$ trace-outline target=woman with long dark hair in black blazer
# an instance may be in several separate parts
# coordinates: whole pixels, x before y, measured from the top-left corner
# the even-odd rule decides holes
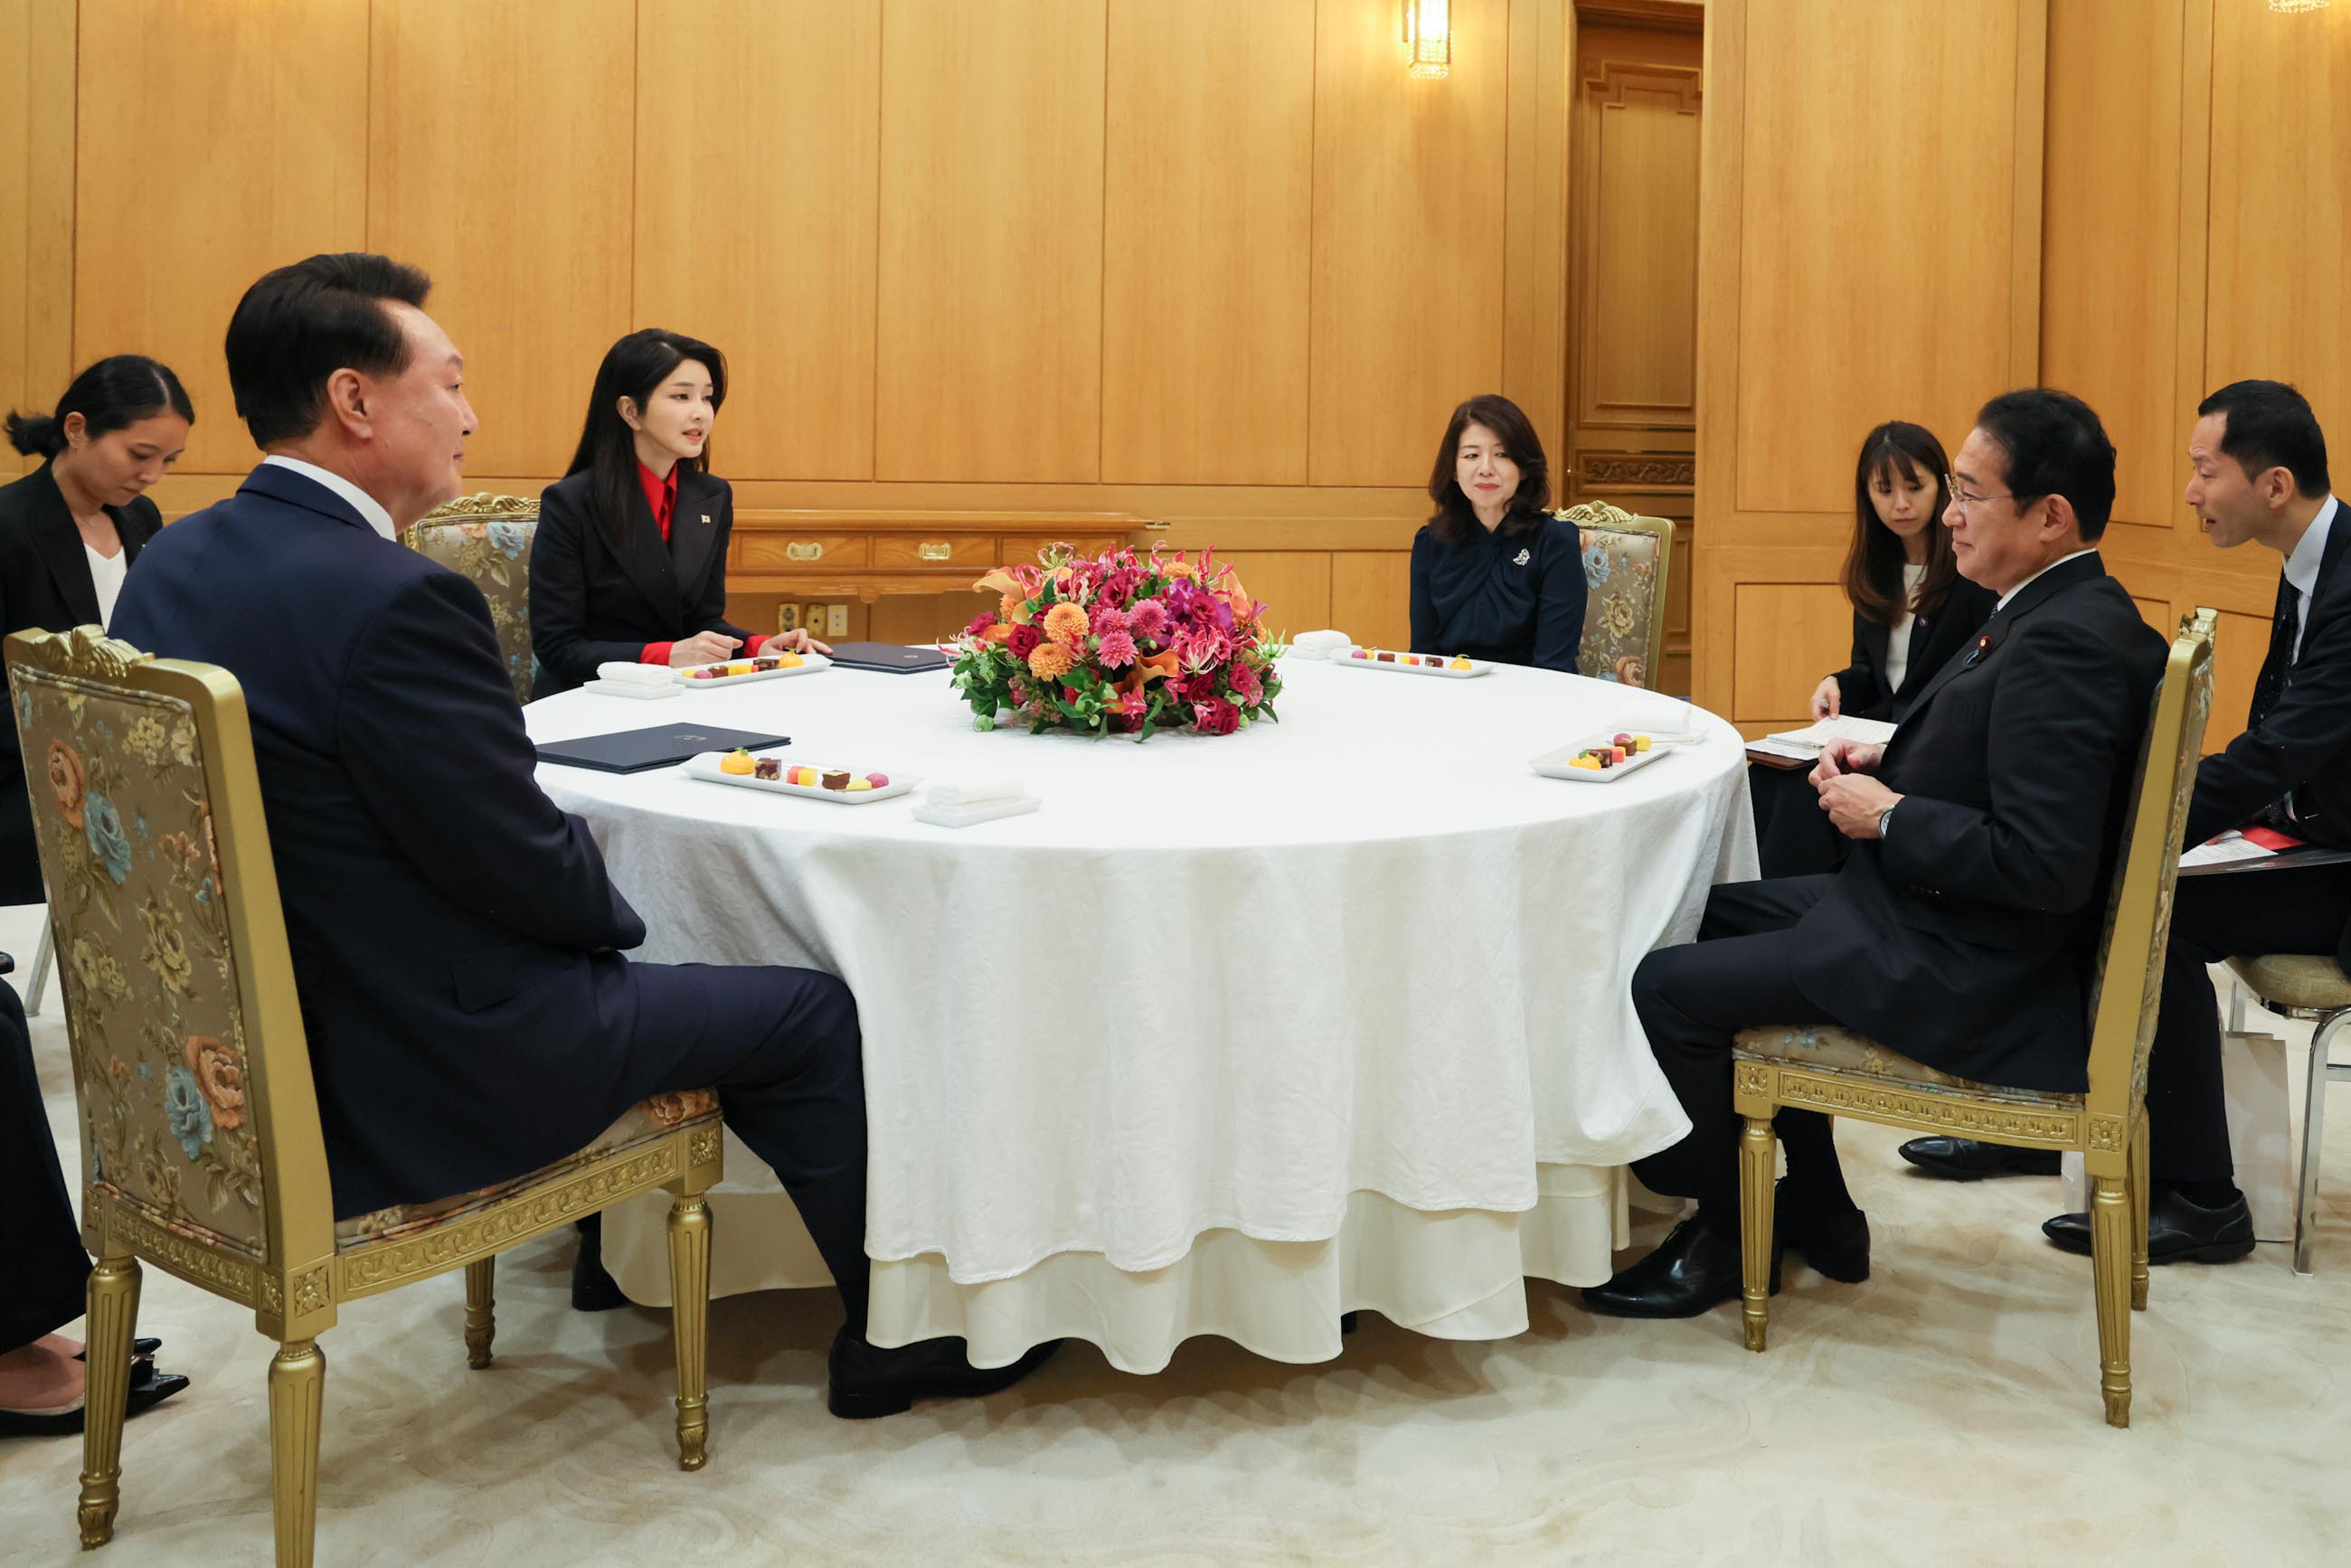
[[[1573,524],[1551,517],[1547,461],[1531,421],[1510,399],[1489,394],[1471,398],[1455,409],[1437,452],[1428,491],[1439,508],[1415,538],[1410,568],[1411,652],[1446,653],[1575,673],[1588,593],[1579,530]]]
[[[194,414],[187,395],[172,371],[152,359],[125,354],[99,361],[77,376],[48,416],[9,413],[5,429],[16,451],[45,459],[40,468],[0,489],[0,632],[108,623],[126,570],[161,525],[158,510],[143,495],[183,450]],[[78,1432],[83,1422],[81,1344],[55,1332],[82,1314],[89,1268],[47,1120],[21,1006],[12,989],[0,996],[0,1255],[12,1262],[11,1284],[0,1298],[0,1437]],[[45,897],[19,744],[12,717],[0,753],[0,904],[37,903]],[[141,1340],[127,1396],[134,1415],[187,1386],[189,1379],[154,1368],[155,1340]]]
[[[647,328],[625,336],[611,348],[598,370],[580,443],[565,478],[544,491],[530,564],[530,617],[534,651],[541,668],[533,696],[569,691],[591,678],[604,662],[630,662],[678,666],[721,662],[740,648],[756,654],[767,642],[793,651],[828,651],[803,630],[771,638],[753,634],[726,620],[725,561],[731,530],[731,487],[709,472],[707,440],[726,391],[726,366],[718,349],[684,334]]]
[[[1850,665],[1821,680],[1809,701],[1813,719],[1847,716],[1899,723],[1932,676],[1980,631],[1998,596],[1959,575],[1944,514],[1949,506],[1948,459],[1938,439],[1921,425],[1897,421],[1880,424],[1865,439],[1856,463],[1854,530],[1842,580],[1855,613]],[[1768,878],[1834,871],[1847,841],[1829,823],[1805,770],[1758,768],[1750,771],[1761,872]]]

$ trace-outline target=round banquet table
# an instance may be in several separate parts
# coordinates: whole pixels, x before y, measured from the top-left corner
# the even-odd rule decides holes
[[[1016,777],[1043,800],[1038,812],[953,831],[914,821],[911,796],[851,806],[693,780],[677,768],[622,776],[544,764],[542,787],[591,826],[617,884],[648,923],[643,960],[805,965],[842,976],[859,1003],[870,1122],[871,1338],[883,1345],[962,1333],[983,1365],[1055,1336],[1092,1340],[1122,1369],[1157,1371],[1186,1336],[1212,1333],[1290,1362],[1335,1356],[1342,1312],[1364,1307],[1435,1336],[1499,1339],[1526,1329],[1525,1278],[1600,1282],[1625,1233],[1625,1164],[1675,1142],[1688,1126],[1636,1023],[1626,982],[1646,951],[1693,936],[1709,885],[1756,874],[1741,742],[1730,726],[1675,698],[1575,676],[1507,666],[1467,681],[1348,669],[1287,656],[1280,719],[1221,738],[1162,732],[1144,742],[976,728],[945,676],[826,670],[648,703],[574,691],[528,707],[538,741],[693,722],[790,736],[789,759],[935,780]],[[789,1199],[762,1164],[730,1135],[714,1211],[716,1292],[827,1282]],[[1699,730],[1705,740],[1604,784],[1539,777],[1530,757],[1618,728]],[[665,1198],[651,1194],[607,1216],[605,1262],[633,1300],[666,1303]]]

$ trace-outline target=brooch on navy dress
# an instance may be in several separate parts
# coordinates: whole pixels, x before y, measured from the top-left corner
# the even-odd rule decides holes
[[[1522,548],[1514,559],[1513,564],[1521,567],[1529,564],[1531,558],[1531,549]]]

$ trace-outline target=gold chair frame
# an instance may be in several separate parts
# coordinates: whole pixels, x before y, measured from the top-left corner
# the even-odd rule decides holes
[[[463,496],[443,504],[399,531],[399,542],[406,549],[423,554],[423,535],[426,528],[458,524],[506,521],[537,523],[541,505],[536,498],[496,493],[482,492]],[[523,673],[517,677],[517,698],[525,705],[530,701],[529,678],[536,666],[536,657],[526,659]],[[527,557],[522,564],[524,574],[524,603],[527,612],[528,582]],[[484,588],[486,600],[491,591]]]
[[[1580,529],[1645,535],[1657,538],[1656,559],[1646,614],[1643,687],[1653,690],[1661,674],[1666,626],[1666,612],[1677,525],[1671,518],[1637,515],[1604,501],[1589,501],[1552,512],[1558,519],[1575,523]]]
[[[2011,1146],[2083,1153],[2092,1184],[2093,1263],[2105,1418],[2112,1427],[2127,1427],[2131,1400],[2129,1312],[2147,1306],[2148,1142],[2144,1105],[2146,1076],[2189,789],[2210,700],[2215,612],[2199,608],[2172,644],[2141,756],[2095,982],[2086,1092],[2079,1097],[2010,1092],[1987,1085],[1927,1087],[1924,1082],[1789,1061],[1751,1052],[1772,1030],[1741,1031],[1733,1061],[1735,1108],[1744,1120],[1740,1146],[1743,1325],[1747,1349],[1765,1350],[1772,1247],[1776,1140],[1772,1118],[1779,1107],[1792,1106],[1927,1133],[1951,1134]]]
[[[11,687],[23,673],[104,690],[155,695],[187,703],[195,722],[234,953],[233,983],[245,1030],[247,1101],[261,1150],[266,1262],[156,1222],[95,1183],[85,1151],[83,1239],[97,1262],[89,1282],[85,1456],[78,1512],[84,1550],[110,1542],[118,1508],[124,1405],[143,1261],[254,1312],[257,1331],[279,1343],[268,1376],[277,1562],[285,1568],[312,1562],[324,1365],[317,1338],[336,1322],[339,1305],[463,1268],[466,1279],[465,1345],[472,1368],[489,1365],[494,1331],[493,1269],[496,1254],[643,1191],[664,1187],[674,1195],[669,1224],[678,1385],[676,1428],[682,1469],[697,1470],[707,1461],[706,1334],[710,1219],[703,1192],[722,1176],[720,1123],[715,1113],[686,1122],[660,1137],[568,1165],[440,1228],[339,1243],[321,1127],[243,693],[234,675],[217,666],[153,658],[89,625],[62,634],[16,632],[5,640]],[[69,988],[66,1010],[78,1099],[91,1070]]]

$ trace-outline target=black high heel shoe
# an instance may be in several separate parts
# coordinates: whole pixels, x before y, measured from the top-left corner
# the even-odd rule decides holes
[[[86,1409],[78,1398],[68,1408],[50,1411],[23,1411],[0,1408],[0,1437],[69,1436],[83,1432]],[[142,1362],[141,1375],[134,1376],[128,1389],[125,1406],[126,1418],[141,1414],[188,1387],[191,1380],[183,1375],[161,1372]]]
[[[134,1361],[151,1360],[159,1350],[162,1343],[160,1337],[140,1336],[132,1341],[132,1354]],[[76,1354],[74,1360],[86,1361],[86,1350]]]

